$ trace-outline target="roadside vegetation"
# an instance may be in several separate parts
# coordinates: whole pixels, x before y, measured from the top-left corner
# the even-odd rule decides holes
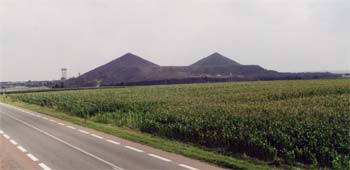
[[[134,87],[109,89],[84,90],[14,94],[7,95],[10,99],[55,109],[89,121],[116,127],[122,127],[132,129],[168,139],[186,143],[227,156],[235,157],[245,155],[276,165],[285,164],[293,166],[297,165],[311,168],[322,167],[337,169],[350,169],[350,83],[348,79],[330,80],[276,81],[204,84]]]

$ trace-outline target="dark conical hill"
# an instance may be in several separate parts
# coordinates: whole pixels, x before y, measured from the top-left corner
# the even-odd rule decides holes
[[[67,82],[68,84],[72,84],[74,86],[95,86],[98,84],[114,84],[122,82],[139,81],[144,80],[147,75],[145,75],[143,70],[148,69],[154,68],[158,68],[158,65],[144,59],[131,53],[128,53],[108,63],[94,69],[78,77]]]
[[[120,57],[101,67],[157,67],[158,65],[144,59],[131,53],[128,53]]]
[[[192,66],[224,66],[241,65],[235,61],[224,56],[218,53],[215,53],[207,57],[202,59],[191,65]]]
[[[186,66],[182,67],[178,66],[170,66],[166,67],[155,64],[133,54],[128,53],[108,63],[90,71],[76,78],[70,79],[65,82],[66,87],[112,86],[117,85],[148,84],[160,84],[183,83],[206,82],[213,81],[211,82],[226,81],[259,80],[267,80],[300,78],[301,75],[281,73],[275,71],[267,70],[257,65],[242,65],[239,63],[218,53],[215,53],[198,61],[190,66]]]

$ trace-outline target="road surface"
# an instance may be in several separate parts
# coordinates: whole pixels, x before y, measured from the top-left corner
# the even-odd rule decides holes
[[[0,170],[4,170],[21,169],[26,169],[37,170],[41,169],[39,166],[28,157],[24,154],[15,146],[8,140],[2,136],[0,134]]]
[[[186,170],[207,169],[219,169],[219,168],[202,162],[171,153],[166,152],[136,143],[99,132],[72,124],[68,122],[53,118],[42,114],[0,103],[0,133],[2,140],[6,140],[19,149],[18,154],[23,154],[41,168],[46,170],[63,169],[74,169],[78,170],[99,169],[132,170],[143,170],[147,169],[172,170],[182,169]],[[31,165],[24,168],[29,170]]]

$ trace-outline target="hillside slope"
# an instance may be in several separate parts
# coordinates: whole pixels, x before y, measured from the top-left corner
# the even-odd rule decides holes
[[[207,57],[200,60],[189,66],[160,66],[133,54],[128,53],[106,64],[96,68],[86,73],[79,77],[71,79],[65,82],[65,87],[92,87],[122,85],[162,84],[184,83],[205,82],[230,81],[274,80],[277,79],[298,79],[321,78],[331,78],[336,76],[328,73],[306,73],[308,74],[302,73],[297,74],[293,73],[281,73],[265,69],[258,65],[243,65],[218,53],[215,53]]]
[[[233,66],[242,65],[237,62],[220,54],[216,52],[209,56],[200,60],[190,66]]]

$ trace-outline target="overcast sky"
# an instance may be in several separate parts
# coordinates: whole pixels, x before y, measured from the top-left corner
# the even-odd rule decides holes
[[[350,70],[350,0],[0,0],[0,81],[29,80],[51,80],[60,78],[60,71],[62,67],[68,68],[68,76],[76,76],[79,72],[83,73],[112,60],[126,53],[131,52],[155,63],[166,66],[189,65],[200,59],[209,55],[214,52],[218,52],[243,64],[257,64],[269,69],[286,72],[332,70]]]

